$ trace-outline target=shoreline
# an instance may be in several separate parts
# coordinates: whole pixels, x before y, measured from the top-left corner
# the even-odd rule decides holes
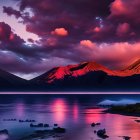
[[[114,114],[126,116],[139,117],[140,117],[140,114],[135,113],[137,114],[126,113],[118,112],[106,110],[102,112],[108,114],[109,113],[110,114]]]
[[[106,113],[115,114],[126,116],[139,117],[140,117],[140,103],[135,103],[137,104],[130,104],[124,105],[112,106],[108,106],[108,108],[107,108],[102,112]]]

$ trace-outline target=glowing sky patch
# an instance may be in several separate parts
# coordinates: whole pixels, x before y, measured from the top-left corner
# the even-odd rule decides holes
[[[9,1],[6,3],[7,2],[3,0],[1,5],[0,6],[0,22],[4,22],[10,25],[14,33],[15,32],[17,34],[26,41],[28,41],[29,38],[31,38],[35,40],[38,40],[39,38],[38,36],[32,33],[27,32],[26,29],[26,25],[25,25],[21,23],[20,22],[21,19],[18,19],[18,20],[13,16],[7,16],[7,14],[3,13],[3,6],[9,6],[14,5],[14,7],[12,8],[19,9],[17,8],[19,7],[15,6],[19,4],[15,1]],[[26,10],[29,11],[29,10],[30,9]]]

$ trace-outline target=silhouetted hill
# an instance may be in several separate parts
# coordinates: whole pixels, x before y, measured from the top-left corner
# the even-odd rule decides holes
[[[140,75],[138,69],[139,71],[139,63],[140,61],[138,61],[133,64],[129,65],[131,66],[123,70],[111,70],[95,62],[86,62],[75,65],[71,65],[60,67],[53,68],[53,69],[29,81],[20,78],[14,75],[4,71],[0,70],[0,91],[140,91]]]
[[[1,91],[5,91],[16,90],[14,91],[18,90],[23,89],[24,86],[25,88],[28,83],[28,81],[19,77],[16,76],[10,73],[3,70],[0,70],[0,89]]]
[[[77,65],[70,65],[62,67],[58,67],[51,70],[38,77],[31,80],[32,82],[37,84],[38,88],[40,87],[46,90],[46,89],[56,91],[140,91],[140,74],[138,74],[127,69],[118,71],[114,70],[114,71],[107,68],[95,62],[85,62]]]

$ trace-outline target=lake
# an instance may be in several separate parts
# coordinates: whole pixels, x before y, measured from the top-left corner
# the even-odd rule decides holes
[[[54,95],[46,95],[0,95],[0,129],[7,129],[10,134],[10,140],[18,140],[23,137],[32,134],[36,130],[41,130],[38,128],[31,128],[29,123],[21,123],[18,121],[3,121],[3,119],[11,119],[16,118],[14,119],[21,120],[32,119],[36,120],[36,123],[48,123],[52,128],[54,123],[57,123],[61,127],[66,128],[66,133],[60,138],[52,138],[47,140],[100,140],[93,131],[105,128],[109,137],[108,140],[122,140],[121,136],[130,136],[132,140],[140,140],[140,124],[134,121],[140,117],[126,116],[115,114],[105,114],[101,112],[105,109],[97,107],[98,103],[106,99],[114,100],[127,99],[140,100],[140,95],[124,94],[126,95],[112,95],[114,94],[108,95],[109,94],[103,95],[96,95],[98,94],[93,95],[89,94],[83,95],[77,94],[79,95],[58,95],[60,94]],[[102,124],[93,128],[92,129],[91,125],[92,122],[100,123]]]

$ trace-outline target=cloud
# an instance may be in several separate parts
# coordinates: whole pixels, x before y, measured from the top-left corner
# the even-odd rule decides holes
[[[128,10],[123,0],[115,0],[111,5],[111,16],[115,16],[127,14],[128,12]]]
[[[78,44],[71,44],[68,46],[60,46],[54,46],[47,46],[48,42],[42,46],[34,46],[36,45],[30,46],[21,44],[20,46],[12,46],[6,47],[0,51],[0,58],[2,61],[0,63],[1,68],[11,72],[21,74],[21,73],[26,74],[37,73],[39,74],[47,71],[54,67],[59,66],[86,61],[97,61],[97,62],[105,65],[111,68],[123,68],[130,64],[134,61],[138,59],[139,59],[140,53],[140,44],[139,42],[135,43],[130,43],[126,42],[122,43],[98,43],[94,44],[92,41],[88,40],[83,40]]]
[[[1,41],[5,41],[9,40],[11,33],[11,29],[9,25],[8,27],[8,24],[3,23],[5,22],[0,22],[0,39]]]
[[[24,40],[22,39],[17,35],[13,33],[11,27],[7,24],[3,22],[0,22],[0,41],[5,43],[10,44],[8,45],[15,43],[13,44],[17,45],[21,43],[24,43]]]
[[[115,42],[138,41],[140,32],[139,26],[140,22],[139,15],[140,10],[139,9],[140,4],[139,0],[110,0],[106,1],[100,0],[76,0],[78,1],[72,0],[67,0],[67,2],[63,0],[60,3],[56,0],[51,1],[49,0],[29,0],[31,1],[23,0],[19,0],[19,7],[20,11],[14,9],[10,7],[4,7],[5,11],[9,15],[17,15],[17,19],[19,16],[22,18],[23,22],[26,26],[26,31],[39,35],[40,38],[44,38],[46,36],[56,35],[56,39],[59,36],[67,36],[67,42],[71,41],[73,43],[78,42],[86,37],[90,40],[94,40],[94,42]],[[124,33],[120,32],[122,28],[125,30],[124,28],[131,28],[131,33],[129,34]],[[127,23],[129,26],[125,27]],[[58,40],[61,41],[60,37]]]
[[[107,66],[108,67],[112,69],[122,69],[126,67],[140,58],[140,42],[135,43],[121,42],[123,43],[117,42],[119,43],[100,43],[96,44],[93,48],[87,49],[80,46],[75,49],[75,54],[77,54],[77,56],[85,56],[83,57],[76,58],[74,59],[81,62],[84,61],[95,61],[102,64]]]
[[[59,0],[19,0],[19,6],[16,10],[10,7],[3,7],[3,11],[9,15],[9,16],[14,15],[22,23],[26,26],[26,31],[38,35],[39,39],[37,41],[32,37],[28,39],[29,44],[22,39],[21,37],[14,33],[9,25],[5,23],[0,23],[0,42],[1,54],[3,57],[10,56],[12,61],[2,59],[5,64],[1,62],[0,65],[3,68],[15,73],[36,73],[44,72],[55,66],[64,65],[74,63],[78,63],[84,61],[96,61],[107,66],[111,68],[122,68],[126,66],[134,61],[139,58],[140,54],[140,44],[139,40],[140,28],[139,29],[140,21],[139,15],[140,11],[140,0],[110,0],[106,1],[100,0]],[[23,34],[26,35],[26,32]]]
[[[127,23],[121,23],[123,24],[119,24],[117,30],[117,35],[120,37],[128,35],[130,31],[130,25]]]
[[[68,34],[68,31],[64,28],[56,28],[55,30],[51,32],[52,35],[65,36],[69,35]]]
[[[95,27],[93,31],[98,33],[99,32],[101,31],[101,28],[99,27]]]
[[[29,45],[26,42],[13,32],[12,31],[11,27],[7,24],[3,22],[0,22],[0,59],[2,60],[0,63],[0,68],[13,73],[21,74],[39,73],[44,72],[58,65],[58,66],[61,65],[66,64],[71,62],[71,60],[66,58],[63,54],[61,55],[58,50],[62,50],[62,52],[64,52],[65,55],[67,55],[67,50],[63,50],[63,47],[59,47],[57,50],[57,47],[55,45],[55,42],[57,42],[56,38],[47,38],[45,41],[41,39],[41,42],[34,44],[37,42],[32,41],[32,39],[29,41],[33,43]],[[55,46],[54,48],[52,50],[52,46]]]
[[[1,42],[0,47],[1,49],[0,54],[0,58],[2,61],[0,63],[1,68],[14,73],[24,73],[22,74],[38,73],[45,72],[50,69],[57,66],[77,63],[85,61],[97,61],[97,62],[105,65],[111,68],[123,68],[127,66],[137,59],[139,59],[140,53],[140,42],[135,42],[131,43],[127,42],[101,43],[103,42],[98,43],[94,43],[94,41],[90,40],[82,40],[77,43],[77,42],[67,44],[68,40],[58,41],[58,39],[54,37],[42,38],[41,38],[39,42],[35,42],[31,45],[26,44],[20,37],[12,32],[10,27],[9,25],[4,23],[0,23],[0,34]]]
[[[139,27],[140,21],[139,16],[140,10],[139,6],[140,8],[140,1],[138,0],[132,0],[134,1],[129,0],[125,1],[126,0],[115,0],[111,5],[110,11],[111,9],[111,15],[110,13],[109,19],[113,19],[110,21],[114,20],[116,22],[125,22],[131,25],[135,32],[140,32]]]
[[[80,40],[80,45],[85,47],[89,47],[90,48],[95,46],[95,45],[92,41],[88,40],[82,40],[81,42]]]
[[[9,16],[13,15],[17,18],[20,18],[22,16],[21,12],[16,10],[11,7],[9,7],[3,6],[3,12],[8,14]]]
[[[140,21],[139,18],[139,10],[140,2],[137,0],[132,1],[130,0],[126,1],[122,0],[110,0],[106,1],[100,0],[75,0],[67,0],[67,2],[63,0],[60,3],[56,0],[51,1],[49,0],[29,0],[31,1],[24,0],[20,0],[19,7],[20,11],[15,10],[13,9],[8,11],[16,16],[15,12],[20,12],[22,20],[26,27],[27,32],[33,33],[37,35],[41,38],[48,37],[55,35],[59,42],[63,39],[57,37],[66,36],[65,41],[74,43],[78,42],[86,37],[90,40],[94,40],[94,42],[117,42],[136,41],[138,40],[140,31],[139,26]],[[120,33],[121,28],[126,28],[124,23],[127,23],[131,29],[131,33],[127,35],[128,34]],[[6,7],[8,10],[12,8]],[[118,29],[118,31],[115,30]],[[121,38],[120,35],[121,34]]]
[[[101,15],[102,19],[110,14],[109,10],[109,7],[110,3],[114,0],[109,0],[106,2],[102,1],[102,5],[99,0],[87,0],[89,1],[83,0],[84,1],[79,0],[75,1],[76,0],[68,0],[67,2],[63,0],[61,0],[61,2],[56,1],[58,0],[49,1],[51,0],[32,0],[28,1],[24,0],[20,0],[19,7],[22,14],[21,18],[22,18],[23,22],[26,26],[26,30],[29,32],[37,34],[41,38],[45,36],[51,36],[49,35],[54,34],[57,36],[68,36],[69,33],[69,40],[73,41],[73,42],[77,41],[77,42],[85,37],[85,32],[90,29],[91,24],[95,25],[96,28],[96,16]],[[29,16],[27,9],[30,9],[30,12],[32,12],[32,16]],[[93,38],[93,35],[90,35],[89,38]]]

